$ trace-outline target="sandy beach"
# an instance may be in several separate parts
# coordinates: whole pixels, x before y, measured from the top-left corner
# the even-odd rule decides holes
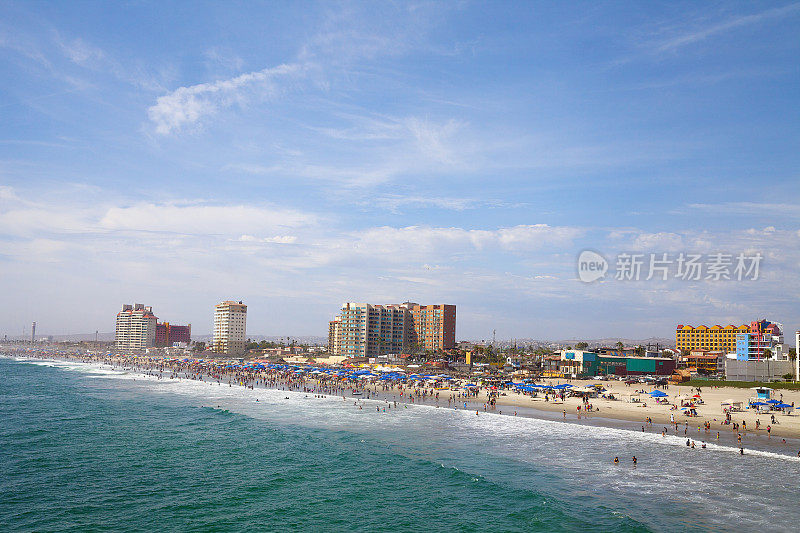
[[[670,428],[669,434],[676,433],[671,417],[678,423],[680,435],[688,425],[687,436],[693,439],[712,440],[717,432],[729,434],[735,432],[732,424],[722,424],[727,419],[721,403],[732,400],[740,402],[746,407],[749,399],[755,397],[755,391],[736,387],[701,387],[700,393],[703,403],[694,403],[697,416],[686,416],[679,408],[671,411],[672,405],[680,405],[679,397],[691,398],[698,393],[696,388],[685,386],[669,385],[667,389],[661,389],[668,395],[664,400],[669,402],[658,403],[649,394],[655,388],[641,384],[628,385],[619,381],[592,381],[584,380],[569,382],[575,386],[588,386],[598,384],[622,396],[640,391],[645,391],[634,395],[640,402],[594,398],[588,400],[594,410],[587,412],[580,397],[567,397],[564,401],[545,398],[541,392],[536,398],[511,390],[503,390],[494,407],[487,406],[486,412],[512,413],[516,407],[561,414],[570,422],[578,418],[608,419],[645,424],[647,418],[653,422],[646,426],[647,431],[661,431],[663,427]],[[738,433],[768,435],[767,426],[771,426],[771,437],[778,440],[782,437],[800,439],[800,417],[796,411],[790,415],[775,411],[765,414],[745,409],[740,412],[732,412],[732,421],[739,425]],[[400,397],[401,393],[409,394],[408,387],[387,387],[371,385],[366,388],[375,392],[377,397]],[[460,396],[457,401],[464,402],[482,412],[484,405],[490,401],[487,389],[481,389],[478,395],[472,398]],[[800,405],[800,391],[787,391],[775,390],[773,396],[789,404]],[[439,405],[448,406],[447,399],[460,393],[449,390],[440,390]],[[546,380],[542,382],[555,385],[566,381]],[[706,422],[710,424],[710,431],[700,430]],[[760,428],[756,430],[756,420],[760,421]],[[771,420],[771,414],[775,415],[775,424]],[[745,428],[740,427],[744,420]]]

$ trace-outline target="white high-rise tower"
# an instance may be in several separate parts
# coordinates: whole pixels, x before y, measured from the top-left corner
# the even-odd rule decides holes
[[[137,303],[132,305],[123,305],[122,311],[117,314],[116,321],[115,343],[118,349],[139,350],[154,346],[155,342],[155,337],[157,317],[153,314],[152,307]]]
[[[242,355],[245,351],[246,322],[247,306],[241,302],[225,301],[215,306],[214,322],[213,351],[217,353],[229,355]]]
[[[795,380],[800,381],[800,331],[796,331],[796,339],[795,360]]]

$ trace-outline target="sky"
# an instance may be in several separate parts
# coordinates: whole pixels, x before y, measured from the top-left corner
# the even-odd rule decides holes
[[[673,337],[676,324],[748,323],[763,317],[783,324],[791,334],[800,323],[800,2],[24,2],[0,1],[0,335],[21,335],[35,319],[42,335],[113,331],[115,315],[126,302],[150,304],[161,321],[193,324],[193,334],[211,333],[214,304],[230,298],[248,303],[248,333],[255,335],[323,335],[343,302],[456,304],[458,339],[525,338]],[[581,281],[577,257],[588,249],[607,262],[607,274],[592,283]],[[681,276],[679,254],[699,256],[700,278]],[[654,256],[671,270],[646,280]],[[740,256],[752,266],[744,277],[734,269]],[[709,266],[716,253],[727,276]],[[643,264],[639,280],[625,264]]]

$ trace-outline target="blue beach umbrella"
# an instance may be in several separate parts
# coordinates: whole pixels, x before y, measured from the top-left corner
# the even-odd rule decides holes
[[[649,396],[659,398],[663,397],[667,397],[668,395],[662,391],[658,390],[651,392]]]

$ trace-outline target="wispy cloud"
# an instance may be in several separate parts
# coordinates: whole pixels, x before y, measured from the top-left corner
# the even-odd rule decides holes
[[[204,117],[213,114],[222,109],[248,101],[245,92],[252,91],[263,97],[275,96],[283,88],[277,83],[281,78],[285,79],[302,75],[306,67],[300,64],[284,64],[244,74],[229,79],[178,88],[170,93],[157,98],[156,104],[148,108],[148,116],[155,126],[155,131],[162,136],[180,131],[197,123]]]
[[[106,55],[104,51],[97,47],[90,45],[80,38],[67,41],[59,39],[58,44],[62,52],[74,63],[81,65],[89,65],[101,60],[105,59]]]
[[[281,235],[270,237],[259,238],[252,235],[241,235],[238,240],[241,242],[250,243],[286,244],[292,244],[297,242],[297,236],[291,235]]]
[[[800,12],[800,3],[794,3],[782,7],[774,8],[754,14],[735,17],[719,23],[700,29],[678,35],[660,43],[657,47],[658,50],[663,52],[672,50],[707,39],[716,35],[725,33],[738,28],[758,24],[768,20],[779,19]]]
[[[367,199],[360,202],[360,205],[374,207],[380,209],[385,209],[393,213],[400,213],[409,208],[414,209],[435,208],[456,211],[484,208],[513,208],[522,207],[527,204],[519,203],[510,203],[499,200],[469,198],[414,195],[382,195],[380,196],[371,196]]]
[[[676,209],[674,213],[684,213],[688,210],[695,211],[701,211],[707,214],[723,215],[740,214],[770,216],[779,216],[800,217],[800,205],[788,203],[770,202],[724,202],[722,203],[695,203],[689,204],[683,209]]]

